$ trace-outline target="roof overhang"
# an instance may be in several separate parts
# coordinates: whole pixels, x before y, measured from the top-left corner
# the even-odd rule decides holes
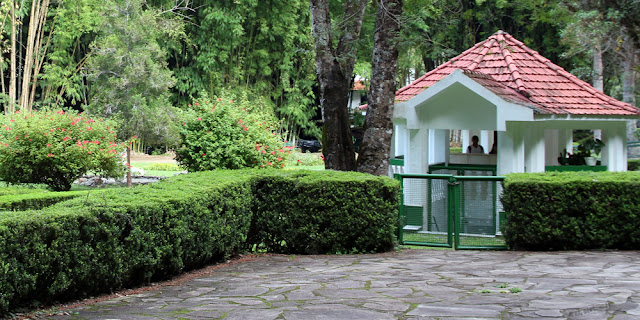
[[[535,107],[521,102],[510,101],[479,83],[467,75],[461,70],[456,70],[448,76],[409,100],[395,105],[394,112],[394,122],[399,123],[406,121],[408,129],[430,128],[435,129],[478,129],[506,131],[506,121],[534,121],[534,115]]]

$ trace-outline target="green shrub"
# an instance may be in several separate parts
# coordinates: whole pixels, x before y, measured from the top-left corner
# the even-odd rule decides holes
[[[116,144],[114,124],[101,119],[95,120],[80,114],[58,110],[21,114],[5,115],[2,119],[3,130],[0,130],[0,179],[10,183],[44,183],[52,190],[59,191],[69,190],[73,181],[90,171],[103,176],[112,177],[123,176],[125,167],[117,153],[122,149]]]
[[[219,98],[215,103],[205,102],[196,103],[193,107],[195,111],[186,113],[180,133],[182,140],[182,146],[176,150],[176,159],[180,165],[192,172],[217,169],[233,169],[267,167],[279,168],[284,167],[284,160],[290,152],[284,145],[281,137],[275,132],[277,128],[277,122],[271,114],[253,110],[249,103]]]
[[[160,279],[225,258],[237,251],[263,244],[271,250],[294,253],[366,252],[387,250],[393,246],[394,232],[397,227],[398,183],[390,179],[355,173],[306,171],[238,170],[194,173],[172,177],[152,185],[123,189],[110,189],[69,200],[39,211],[0,212],[0,316],[19,306],[80,298]]]
[[[45,208],[54,204],[80,196],[86,195],[91,191],[79,191],[57,192],[50,192],[40,189],[30,189],[38,192],[5,195],[0,196],[0,210],[5,211],[16,211],[35,210]],[[100,192],[102,189],[97,189],[90,192]],[[28,189],[22,189],[25,190],[30,190]]]
[[[512,174],[507,176],[504,191],[501,198],[506,216],[506,223],[502,226],[506,242],[511,248],[530,250],[574,250],[607,248],[612,249],[640,249],[640,172],[613,173],[609,172],[562,172],[539,174]]]
[[[640,159],[631,159],[629,160],[628,161],[628,171],[640,171]]]
[[[398,186],[395,180],[361,174],[329,171],[322,173],[313,173],[313,171],[288,171],[280,174],[271,174],[261,177],[256,184],[254,193],[256,200],[249,245],[262,244],[267,250],[284,253],[301,253],[312,254],[323,253],[378,252],[390,250],[394,242],[397,223],[398,193]]]

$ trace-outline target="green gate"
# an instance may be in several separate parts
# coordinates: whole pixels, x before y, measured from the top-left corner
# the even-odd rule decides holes
[[[465,176],[449,174],[396,174],[395,178],[400,181],[402,188],[402,200],[400,208],[400,219],[401,223],[398,234],[400,244],[446,247],[458,249],[506,249],[507,247],[500,231],[500,223],[504,219],[499,198],[502,188],[503,176],[483,176],[483,171],[468,172]],[[456,169],[450,173],[460,173]]]

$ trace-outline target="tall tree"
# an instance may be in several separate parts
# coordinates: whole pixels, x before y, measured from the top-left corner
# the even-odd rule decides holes
[[[103,21],[99,33],[92,46],[92,53],[87,62],[87,76],[90,81],[90,103],[86,108],[87,112],[99,116],[118,118],[121,122],[121,139],[137,135],[146,143],[161,143],[174,136],[168,125],[171,121],[170,117],[175,111],[168,101],[169,89],[175,82],[171,72],[167,67],[165,50],[159,46],[158,39],[180,31],[173,28],[177,26],[165,21],[158,11],[144,6],[144,0],[107,0],[103,12]]]
[[[336,45],[334,40],[336,36],[332,29],[331,14],[328,0],[310,0],[310,6],[312,21],[312,31],[315,41],[316,63],[316,72],[319,86],[323,123],[323,151],[325,158],[325,168],[346,171],[356,171],[355,149],[351,132],[348,108],[348,97],[357,51],[356,42],[360,35],[365,10],[369,0],[347,0],[345,4],[342,19],[338,25],[339,37]]]
[[[14,110],[14,106],[16,102],[16,86],[17,82],[16,73],[16,23],[17,25],[15,10],[15,1],[11,0],[11,25],[12,29],[11,34],[10,68],[9,91],[9,100],[5,109],[5,112],[12,113]]]
[[[393,130],[393,108],[395,99],[397,63],[398,59],[398,44],[401,27],[401,18],[403,6],[403,0],[376,0],[378,5],[372,64],[372,76],[370,90],[370,102],[365,121],[365,132],[358,159],[358,171],[370,173],[376,175],[387,175],[390,156],[391,137]]]

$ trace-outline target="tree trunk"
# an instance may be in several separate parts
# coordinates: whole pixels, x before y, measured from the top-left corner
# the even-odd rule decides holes
[[[393,130],[393,108],[395,99],[398,52],[397,46],[400,29],[400,21],[402,12],[403,0],[378,0],[378,5],[372,64],[372,76],[370,90],[370,101],[365,121],[365,130],[358,161],[358,171],[381,176],[388,174],[391,144],[391,138]]]
[[[38,65],[37,59],[39,51],[41,48],[41,30],[43,29],[46,19],[47,11],[48,13],[49,0],[38,1],[32,3],[29,27],[28,31],[26,51],[24,70],[22,81],[22,89],[20,99],[20,104],[21,110],[28,112],[32,111],[32,105],[29,103],[31,94],[30,84],[36,82],[36,74],[37,70],[35,70]]]
[[[637,55],[635,51],[635,47],[631,38],[627,36],[623,44],[623,53],[622,66],[623,72],[622,77],[623,97],[623,101],[635,106],[636,106],[636,98],[635,94],[636,88],[635,84],[637,72],[636,71],[635,66]],[[637,120],[627,120],[627,141],[635,141],[639,139],[635,135],[638,127],[637,125]],[[640,152],[639,148],[633,148],[633,150],[629,150],[629,155],[638,155]]]
[[[593,49],[593,87],[599,91],[604,92],[603,68],[603,52],[601,43],[595,43]]]
[[[15,111],[14,107],[16,100],[16,85],[17,81],[16,76],[16,26],[15,5],[15,1],[11,0],[11,22],[12,28],[11,37],[10,66],[9,98],[8,104],[5,109],[5,113],[12,113]]]
[[[315,42],[317,77],[319,83],[320,101],[324,125],[323,130],[323,151],[325,158],[325,168],[346,171],[356,170],[355,150],[350,129],[350,124],[348,110],[348,98],[349,88],[356,56],[356,48],[355,43],[359,36],[366,6],[369,0],[347,0],[344,9],[344,16],[346,20],[341,23],[341,37],[338,42],[338,46],[334,50],[329,4],[327,0],[310,0],[312,27]]]

